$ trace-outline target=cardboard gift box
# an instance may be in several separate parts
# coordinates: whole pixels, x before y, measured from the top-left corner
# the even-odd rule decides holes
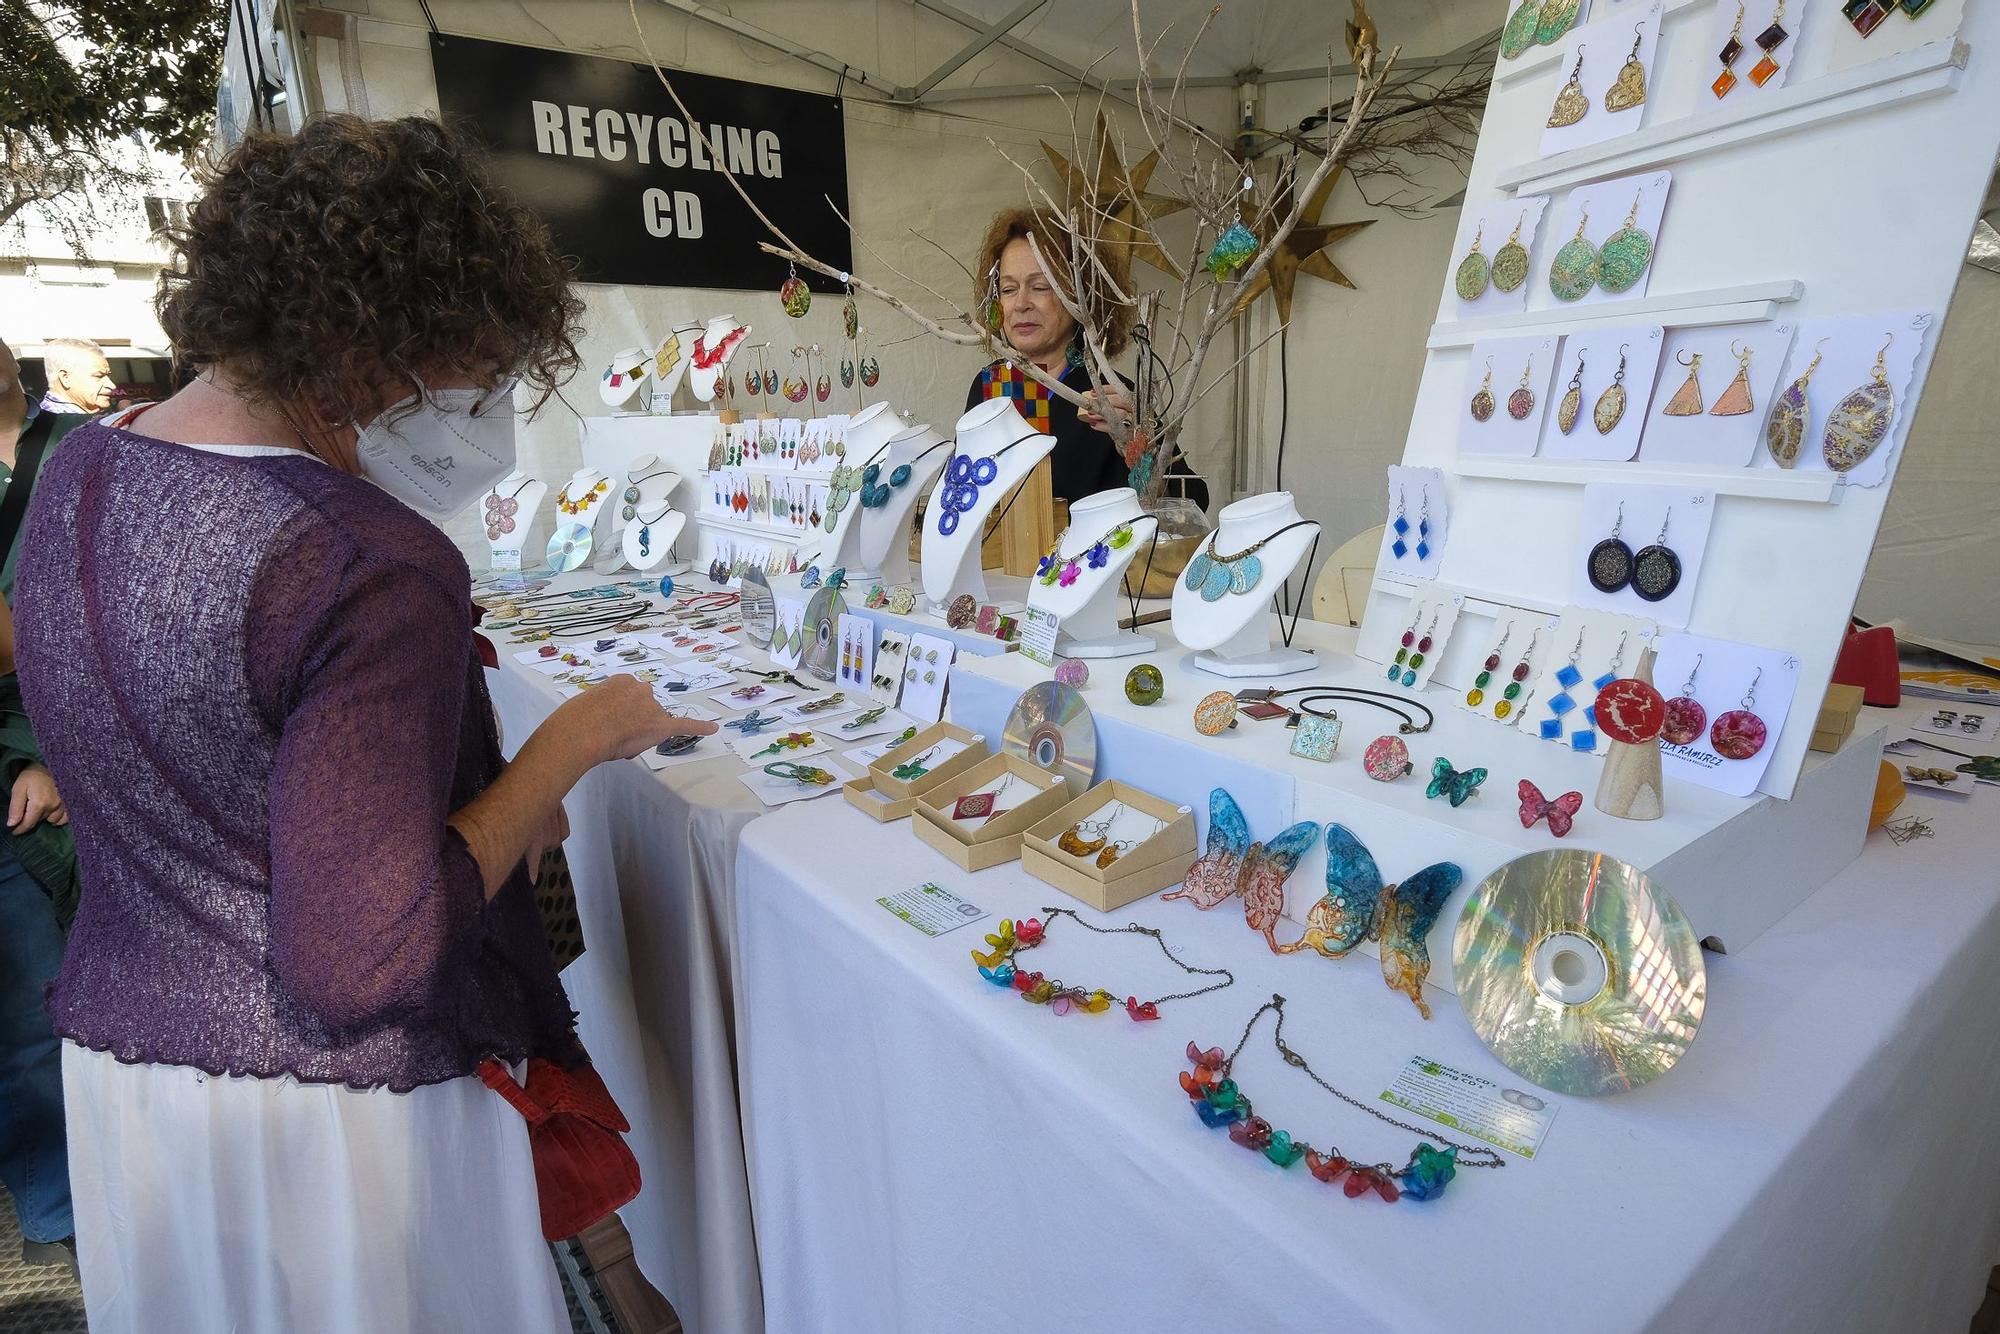
[[[969,872],[1017,859],[1021,854],[1023,833],[1069,800],[1069,786],[1062,776],[1043,769],[1015,754],[995,754],[925,793],[918,799],[912,822],[913,833]],[[994,788],[1010,772],[1037,790],[1000,814],[978,823],[954,819],[952,812],[959,799]]]
[[[1180,883],[1194,859],[1198,840],[1192,812],[1125,783],[1114,780],[1100,783],[1032,826],[1023,836],[1022,865],[1026,872],[1100,911],[1109,911]],[[1062,850],[1058,841],[1068,829],[1116,803],[1165,823],[1106,867],[1097,865],[1097,853],[1079,857]]]
[[[942,720],[925,728],[908,741],[876,759],[868,768],[874,790],[888,800],[900,802],[927,793],[942,783],[982,762],[991,754],[982,735]],[[930,767],[922,774],[907,780],[894,778],[893,771],[902,764],[919,757],[946,739],[953,739],[965,743],[965,748]]]

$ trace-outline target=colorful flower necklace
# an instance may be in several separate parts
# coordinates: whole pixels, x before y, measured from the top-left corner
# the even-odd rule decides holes
[[[1065,532],[1039,561],[1036,578],[1044,586],[1059,585],[1066,588],[1075,582],[1085,565],[1090,569],[1101,569],[1107,565],[1112,551],[1125,549],[1134,540],[1131,523],[1126,521],[1119,524],[1079,554],[1065,559],[1061,555],[1061,549],[1069,534]]]
[[[1462,1145],[1438,1136],[1442,1148],[1420,1140],[1400,1170],[1387,1163],[1361,1164],[1331,1148],[1323,1151],[1274,1127],[1255,1114],[1250,1100],[1229,1075],[1258,1021],[1269,1011],[1278,1015],[1273,1041],[1284,1062],[1303,1071],[1328,1094],[1395,1127],[1421,1136],[1427,1133],[1333,1087],[1312,1070],[1304,1057],[1288,1047],[1282,1036],[1285,998],[1276,994],[1252,1016],[1234,1049],[1226,1057],[1219,1047],[1203,1051],[1190,1041],[1186,1053],[1193,1069],[1181,1073],[1178,1080],[1202,1122],[1212,1128],[1227,1127],[1232,1142],[1260,1153],[1284,1169],[1304,1159],[1313,1177],[1328,1184],[1341,1184],[1347,1197],[1356,1199],[1372,1190],[1384,1201],[1434,1199],[1443,1192],[1458,1167],[1502,1167],[1506,1164],[1497,1149]]]
[[[1109,991],[1068,985],[1058,979],[1048,979],[1040,972],[1022,972],[1015,961],[1020,951],[1038,947],[1045,942],[1046,930],[1059,917],[1069,917],[1086,929],[1101,935],[1134,934],[1152,938],[1169,961],[1190,975],[1225,979],[1194,990],[1166,995],[1142,1002],[1129,995],[1124,1003],[1127,1014],[1134,1022],[1158,1019],[1160,1005],[1173,1000],[1189,999],[1229,987],[1235,980],[1228,969],[1195,967],[1182,961],[1166,945],[1160,931],[1134,923],[1122,928],[1101,928],[1084,921],[1072,910],[1044,907],[1047,925],[1037,919],[1003,920],[998,932],[985,935],[992,952],[970,951],[982,977],[996,986],[1013,988],[1027,1003],[1047,1005],[1059,1016],[1075,1008],[1094,1014],[1108,1010],[1115,999]]]

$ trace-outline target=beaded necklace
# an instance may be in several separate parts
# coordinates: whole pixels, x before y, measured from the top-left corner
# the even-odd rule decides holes
[[[1133,520],[1123,520],[1076,555],[1065,559],[1060,552],[1070,533],[1066,530],[1039,561],[1035,577],[1041,585],[1068,587],[1075,582],[1084,568],[1101,569],[1108,564],[1111,553],[1129,546],[1133,540]]]
[[[1084,921],[1072,910],[1044,906],[1047,924],[1030,917],[1021,921],[1003,920],[998,932],[984,936],[992,952],[970,951],[982,977],[996,986],[1011,987],[1028,1003],[1046,1005],[1058,1016],[1075,1008],[1094,1014],[1108,1010],[1115,998],[1103,988],[1088,989],[1045,977],[1041,972],[1023,972],[1015,962],[1021,950],[1037,948],[1045,942],[1047,929],[1060,917],[1071,918],[1084,928],[1100,935],[1130,934],[1151,937],[1169,961],[1191,976],[1219,977],[1225,979],[1197,989],[1158,997],[1142,1002],[1129,994],[1125,1002],[1126,1014],[1136,1022],[1158,1019],[1159,1006],[1169,1001],[1195,998],[1234,985],[1234,976],[1228,969],[1195,967],[1184,962],[1172,952],[1157,929],[1133,923],[1121,928],[1102,928]]]

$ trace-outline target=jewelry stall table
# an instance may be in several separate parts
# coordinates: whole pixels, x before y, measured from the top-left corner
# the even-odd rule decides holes
[[[736,1038],[768,1327],[788,1331],[1160,1330],[1212,1323],[1263,1331],[1870,1331],[1963,1333],[2000,1249],[2000,1143],[1989,1132],[2000,1089],[2000,913],[1992,871],[2000,840],[1977,803],[1910,797],[1937,835],[1899,847],[1877,832],[1857,860],[1738,953],[1708,956],[1709,1005],[1704,1029],[1678,1067],[1656,1082],[1599,1100],[1543,1094],[1557,1111],[1539,1155],[1495,1171],[1462,1170],[1439,1200],[1385,1204],[1280,1168],[1199,1123],[1177,1081],[1188,1042],[1228,1049],[1273,991],[1289,997],[1287,1041],[1336,1087],[1370,1102],[1414,1055],[1515,1085],[1442,990],[1428,1024],[1384,985],[1372,958],[1272,957],[1230,903],[1206,913],[1151,897],[1089,923],[1154,925],[1187,963],[1234,969],[1236,984],[1133,1024],[1121,1011],[1060,1017],[982,980],[967,954],[999,920],[1076,904],[1011,864],[967,875],[921,843],[831,800],[788,806],[743,833],[733,927],[742,1008]],[[1403,1159],[1413,1137],[1335,1103],[1273,1054],[1267,1018],[1232,1073],[1273,1124],[1368,1159]],[[1146,941],[1056,928],[1029,965],[1081,985],[1156,995],[1188,984]],[[873,901],[929,880],[961,893],[991,916],[931,940]]]

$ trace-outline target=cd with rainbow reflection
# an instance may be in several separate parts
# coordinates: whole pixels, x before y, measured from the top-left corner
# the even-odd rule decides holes
[[[1031,686],[1019,697],[1003,727],[1002,752],[1015,754],[1050,772],[1065,775],[1071,792],[1083,792],[1091,786],[1096,766],[1096,733],[1091,710],[1078,690],[1062,682],[1046,681]]]
[[[1609,856],[1580,849],[1535,852],[1499,866],[1472,891],[1458,922],[1453,943],[1453,972],[1459,1001],[1476,1034],[1507,1067],[1544,1088],[1563,1093],[1594,1095],[1635,1088],[1671,1070],[1696,1037],[1705,1009],[1705,969],[1694,929],[1673,899],[1636,867]]]

